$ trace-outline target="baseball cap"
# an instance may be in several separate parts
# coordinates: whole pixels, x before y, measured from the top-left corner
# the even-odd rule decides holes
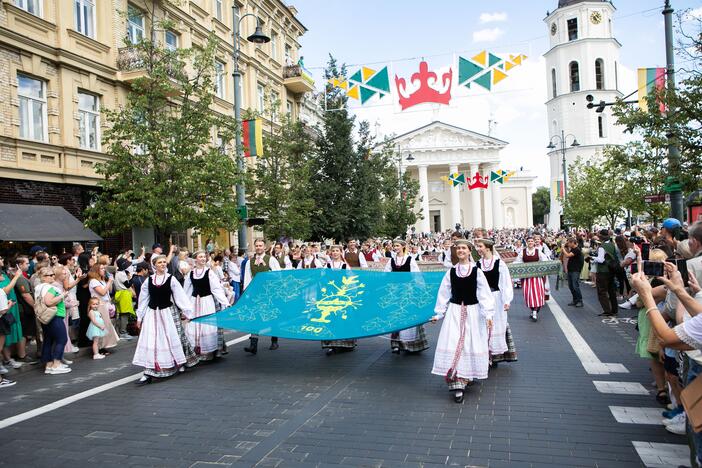
[[[674,218],[668,218],[664,220],[661,227],[667,230],[674,230],[682,227],[681,222]]]
[[[152,250],[157,249],[155,248],[159,248],[163,249],[162,245],[159,243],[154,243],[152,246]]]

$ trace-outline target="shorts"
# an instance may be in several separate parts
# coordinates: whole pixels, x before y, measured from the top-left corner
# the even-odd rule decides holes
[[[663,363],[665,371],[670,374],[678,376],[679,363],[675,357],[671,357],[666,355]]]
[[[0,315],[0,335],[6,335],[10,334],[11,330],[11,326],[6,325],[5,319],[4,321]],[[5,312],[8,313],[10,312]]]

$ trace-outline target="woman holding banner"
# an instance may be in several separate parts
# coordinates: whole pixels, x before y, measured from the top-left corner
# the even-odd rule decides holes
[[[444,318],[437,343],[432,374],[444,376],[450,391],[454,391],[454,401],[459,404],[464,400],[464,388],[471,383],[473,379],[484,379],[488,378],[489,356],[489,332],[492,328],[495,303],[494,298],[484,274],[471,260],[471,252],[470,243],[464,239],[457,239],[454,244],[458,261],[445,275],[440,286],[435,307],[435,316],[431,319],[432,323]]]
[[[330,340],[322,341],[322,347],[325,351],[327,355],[331,355],[335,353],[348,352],[353,351],[357,344],[357,340],[353,339],[347,340]],[[351,270],[342,255],[343,250],[341,245],[332,245],[330,248],[329,260],[326,265],[326,268],[337,270]]]
[[[530,277],[522,279],[522,284],[525,302],[528,308],[532,310],[531,317],[532,321],[537,321],[540,308],[544,306],[547,294],[548,294],[546,277]],[[543,251],[536,246],[535,241],[533,237],[528,237],[526,241],[526,248],[520,250],[514,263],[526,263],[542,261],[548,261],[549,259]]]
[[[391,348],[393,353],[398,354],[403,351],[410,353],[420,352],[429,348],[423,325],[421,325],[396,332],[391,334]],[[421,272],[413,256],[407,255],[405,250],[406,244],[404,240],[396,239],[393,243],[393,248],[395,255],[385,266],[384,272]]]
[[[492,367],[496,367],[499,361],[516,361],[516,351],[508,321],[508,313],[513,296],[513,284],[507,265],[494,250],[494,241],[487,239],[477,239],[476,248],[481,257],[478,263],[478,267],[484,273],[495,300],[494,325],[489,342],[490,359]]]

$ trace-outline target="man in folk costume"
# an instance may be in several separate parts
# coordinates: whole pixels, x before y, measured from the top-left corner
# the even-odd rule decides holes
[[[181,322],[181,314],[178,309],[181,309],[186,318],[192,318],[192,303],[178,281],[167,272],[167,258],[158,254],[151,262],[156,272],[142,285],[137,312],[137,327],[141,329],[132,364],[144,367],[144,374],[137,383],[141,385],[151,383],[153,377],[166,378],[184,370],[183,365],[192,368],[199,360],[184,332]]]
[[[392,352],[398,354],[402,351],[410,353],[419,352],[429,348],[423,325],[418,326],[395,332],[391,334],[391,346]],[[405,253],[406,242],[397,238],[393,243],[393,247],[395,255],[385,266],[384,272],[420,272],[418,265],[412,256]]]
[[[546,277],[532,277],[522,279],[521,282],[527,307],[531,310],[531,318],[534,322],[538,320],[538,313],[545,303],[548,292],[548,285]],[[526,248],[519,251],[517,257],[513,263],[526,263],[542,261],[548,261],[549,259],[542,250],[538,249],[535,244],[534,238],[530,236],[526,241]]]
[[[463,400],[465,387],[475,379],[484,379],[488,378],[489,358],[489,338],[494,312],[495,301],[489,285],[483,273],[471,260],[471,249],[468,240],[456,240],[455,245],[459,261],[445,275],[439,288],[435,309],[435,315],[432,319],[432,323],[444,318],[436,347],[432,374],[444,376],[450,391],[454,391],[454,401],[460,404]]]
[[[383,256],[378,252],[378,250],[374,245],[371,249],[371,241],[365,241],[362,246],[362,254],[367,262],[379,262]]]
[[[274,258],[278,263],[281,269],[285,270],[289,270],[293,269],[291,261],[288,255],[286,255],[285,250],[281,242],[276,242],[274,246],[273,253]]]
[[[356,241],[352,239],[347,242],[347,248],[344,253],[344,258],[349,267],[354,268],[360,268],[364,269],[368,268],[365,256],[358,250]]]
[[[480,255],[478,266],[485,275],[495,300],[495,309],[493,321],[494,325],[491,334],[489,345],[492,367],[497,367],[499,361],[516,361],[516,351],[508,321],[508,313],[513,297],[513,284],[507,265],[494,250],[494,241],[487,239],[477,239],[476,244],[476,249]]]
[[[227,297],[221,282],[218,277],[211,269],[207,268],[207,253],[203,249],[194,253],[195,266],[185,278],[184,289],[186,293],[192,300],[193,317],[199,317],[212,314],[217,311],[216,301],[222,308],[230,306],[230,301]],[[218,330],[216,326],[198,322],[189,322],[184,325],[186,334],[196,353],[202,361],[214,359],[216,353],[221,352],[218,336]]]
[[[320,246],[318,243],[314,243],[310,245],[311,252],[319,261],[322,265],[322,267],[326,266],[327,261],[328,259],[325,253],[321,252]]]
[[[259,238],[255,240],[254,245],[255,254],[246,262],[244,277],[244,292],[256,274],[268,271],[277,271],[281,270],[279,262],[272,256],[265,252],[266,248],[265,241]],[[252,334],[250,338],[250,342],[249,346],[244,348],[245,352],[256,355],[257,351],[258,339],[258,334]],[[271,337],[271,341],[270,350],[276,350],[279,346],[277,337]]]
[[[322,341],[322,348],[325,349],[326,354],[329,355],[336,353],[353,351],[357,344],[357,340],[353,339],[348,339],[344,340],[328,340]],[[342,245],[332,245],[330,248],[330,256],[325,268],[332,269],[351,270],[351,269],[342,256]]]

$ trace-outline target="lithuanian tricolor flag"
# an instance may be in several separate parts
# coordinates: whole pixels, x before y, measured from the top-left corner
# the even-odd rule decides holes
[[[244,157],[257,156],[263,156],[262,129],[262,120],[260,119],[242,120],[242,139],[244,150]]]
[[[552,191],[557,198],[564,198],[565,193],[563,181],[561,180],[556,180],[552,182]]]
[[[645,112],[648,112],[647,96],[652,93],[654,89],[663,89],[665,85],[666,75],[666,68],[638,68],[638,100],[639,108]],[[661,102],[659,108],[661,113],[665,112],[665,104]]]

